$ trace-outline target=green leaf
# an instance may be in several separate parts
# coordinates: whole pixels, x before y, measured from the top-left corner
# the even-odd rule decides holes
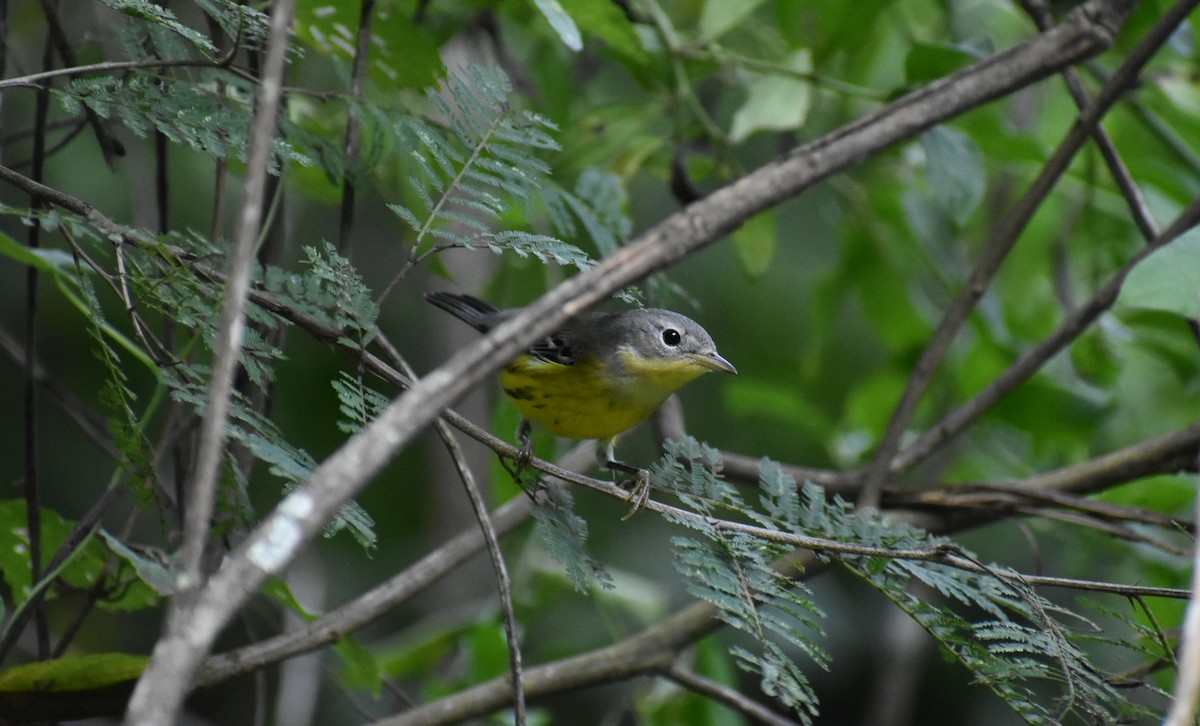
[[[50,274],[55,275],[65,272],[74,273],[75,263],[74,257],[63,251],[50,248],[44,248],[32,249],[21,244],[4,233],[0,232],[0,254],[20,263]]]
[[[611,0],[562,0],[562,5],[587,33],[600,38],[620,56],[639,65],[646,65],[649,60],[642,43],[635,30],[633,24],[619,6]]]
[[[141,580],[160,595],[172,595],[176,590],[176,581],[169,568],[160,561],[135,551],[125,545],[118,539],[104,530],[100,530],[99,534],[111,550],[120,557],[130,563]]]
[[[385,673],[378,659],[373,655],[369,649],[353,638],[347,637],[339,639],[332,648],[342,659],[344,666],[343,677],[353,684],[357,688],[366,688],[375,699],[379,698]]]
[[[123,653],[99,653],[83,655],[75,655],[32,663],[8,669],[0,673],[0,692],[9,693],[33,689],[51,692],[76,691],[100,687],[137,678],[142,672],[148,660],[146,656]]]
[[[576,23],[557,0],[533,0],[534,4],[546,19],[562,41],[568,48],[574,51],[582,50],[582,38]]]
[[[83,655],[75,655],[18,666],[0,673],[0,720],[16,722],[73,720],[106,716],[115,717],[123,713],[129,697],[148,660],[145,656],[122,653],[99,653]]]
[[[804,78],[782,72],[762,76],[750,85],[748,98],[734,114],[730,135],[732,142],[740,142],[756,132],[767,130],[793,130],[802,126],[807,118],[811,102],[811,83]],[[789,56],[784,65],[799,74],[812,73],[812,58],[809,49],[802,49]]]
[[[926,156],[928,183],[937,203],[947,214],[961,225],[975,210],[983,198],[986,182],[982,152],[972,139],[964,133],[945,126],[935,126],[922,134],[921,141]]]
[[[1163,311],[1191,318],[1200,317],[1200,230],[1193,229],[1151,254],[1133,269],[1125,281],[1118,298],[1118,304],[1126,308],[1136,308]]]
[[[771,208],[752,217],[732,234],[733,243],[743,270],[752,278],[760,277],[770,269],[775,257],[777,242],[777,211]]]
[[[979,59],[979,55],[966,48],[950,45],[938,45],[918,43],[914,45],[905,58],[905,72],[906,82],[911,86],[922,85],[949,75]]]
[[[708,40],[715,40],[750,16],[757,8],[763,4],[764,0],[706,0],[701,14],[699,26],[702,36]]]
[[[159,600],[149,587],[134,577],[132,570],[125,564],[114,573],[108,572],[106,566],[109,551],[97,540],[91,537],[79,545],[71,559],[59,570],[58,580],[74,588],[83,589],[91,588],[104,577],[113,596],[99,600],[97,604],[106,609],[133,610],[149,606]],[[30,549],[25,501],[20,499],[0,500],[0,573],[11,589],[17,602],[24,602],[32,592]],[[46,564],[72,531],[76,523],[62,517],[52,510],[41,508],[41,550]]]
[[[210,54],[216,54],[217,50],[208,37],[202,33],[181,23],[172,11],[156,3],[145,0],[100,0],[105,4],[112,8],[129,16],[157,24],[177,34],[190,42],[198,48]]]
[[[486,680],[507,673],[509,665],[509,654],[505,632],[502,625],[491,621],[481,621],[465,633],[464,644],[469,660],[468,666],[475,682]]]

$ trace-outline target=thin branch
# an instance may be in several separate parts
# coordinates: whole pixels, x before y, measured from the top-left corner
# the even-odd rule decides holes
[[[487,509],[471,471],[464,458],[452,431],[444,421],[438,419],[433,426],[450,454],[484,536],[486,545],[496,574],[509,655],[513,702],[513,716],[516,726],[523,726],[527,721],[524,675],[520,646],[519,633],[512,603],[512,586],[495,529],[489,517]]]
[[[745,535],[809,551],[852,557],[874,557],[931,562],[974,573],[992,575],[1005,582],[1049,585],[1086,591],[1104,592],[1123,595],[1135,595],[1174,598],[1187,598],[1191,591],[1175,588],[1142,586],[1067,578],[1024,575],[1013,572],[996,571],[958,553],[956,548],[950,548],[940,545],[918,548],[902,549],[865,545],[765,528],[746,523],[701,516],[687,510],[666,505],[649,500],[644,508],[671,515],[677,521],[702,520],[704,524],[719,531]],[[576,482],[600,489],[590,483]]]
[[[1062,350],[1115,303],[1124,282],[1133,269],[1153,253],[1196,224],[1200,216],[1200,199],[1197,199],[1165,230],[1153,241],[1132,257],[1123,267],[1101,286],[1089,300],[1071,312],[1050,335],[1021,354],[1013,364],[976,395],[945,415],[939,422],[920,435],[891,461],[889,472],[893,474],[903,473],[933,454],[939,446],[962,431],[1011,391],[1016,388]]]
[[[224,454],[225,427],[244,327],[244,314],[262,213],[269,162],[281,100],[281,93],[294,0],[278,0],[273,7],[263,76],[247,156],[247,171],[238,228],[233,246],[215,346],[212,378],[203,416],[196,467],[190,487],[178,573],[181,593],[173,598],[166,627],[131,698],[125,724],[146,726],[173,722],[189,686],[194,669],[206,649],[195,648],[192,595],[201,585],[201,563],[214,505],[217,476]]]
[[[112,443],[111,437],[106,428],[104,417],[100,414],[48,371],[43,363],[35,356],[33,371],[35,379],[48,396],[78,427],[93,444],[110,458],[116,461],[121,461],[121,454]],[[0,326],[0,350],[15,364],[19,366],[26,356],[25,349],[12,333]]]
[[[453,463],[467,496],[481,531],[496,575],[509,656],[512,682],[515,725],[522,726],[527,722],[522,657],[520,647],[519,632],[512,602],[512,586],[497,534],[472,471],[465,458],[452,429],[443,418],[434,421],[434,427]],[[399,353],[384,336],[379,335],[376,340],[410,379],[416,379],[415,373]]]
[[[664,623],[649,628],[619,643],[584,654],[541,665],[526,671],[527,695],[532,699],[603,683],[622,681],[640,675],[658,673],[670,667],[681,649],[720,626],[720,621],[713,617],[712,607],[705,602],[688,607]],[[499,678],[473,687],[447,698],[424,705],[393,717],[376,722],[375,726],[431,726],[455,724],[490,713],[505,706],[509,688],[506,679]]]
[[[1060,509],[1073,510],[1110,521],[1123,521],[1159,527],[1179,532],[1195,533],[1195,522],[1169,516],[1159,512],[1092,499],[1069,492],[1030,486],[1024,482],[1013,484],[983,483],[965,483],[918,491],[894,491],[885,495],[884,501],[889,508],[924,507],[936,509],[978,510],[1009,509],[1024,507],[1032,509],[1043,508],[1047,505]],[[1162,472],[1178,470],[1172,461],[1165,466],[1158,467]]]
[[[189,489],[183,540],[178,567],[181,590],[195,588],[202,579],[201,562],[206,544],[214,505],[218,473],[224,457],[225,426],[243,337],[245,308],[260,230],[269,163],[281,99],[282,76],[285,68],[287,37],[286,32],[272,36],[260,91],[247,160],[247,169],[237,231],[230,257],[220,316],[217,326],[212,375],[204,408],[195,471]],[[292,3],[284,1],[276,6],[271,22],[290,21]]]
[[[527,695],[532,699],[572,690],[587,685],[627,679],[654,671],[661,672],[673,662],[680,649],[708,634],[719,626],[714,607],[707,603],[697,603],[687,607],[667,620],[616,644],[584,654],[535,667],[527,671]],[[456,723],[493,712],[506,706],[507,684],[503,678],[497,678],[440,700],[378,722],[375,726],[431,726]],[[944,548],[933,548],[912,559],[936,561],[980,574],[996,575],[1011,582],[1109,592],[1114,592],[1110,583],[1028,576],[1011,573],[1000,573],[960,557],[956,561],[952,552]],[[1150,595],[1169,597],[1187,597],[1187,591],[1167,588],[1145,588],[1133,586],[1119,586],[1117,592],[1133,596]],[[654,663],[665,664],[656,669]]]
[[[58,17],[57,4],[48,0],[42,0],[42,6],[48,29],[48,42],[52,43],[59,56],[68,70],[76,65],[75,56]],[[88,122],[92,127],[99,147],[106,163],[111,170],[115,167],[115,157],[124,155],[123,148],[108,132],[95,110],[90,107],[85,107],[84,112]],[[41,91],[48,91],[49,86],[42,86]],[[74,74],[69,74],[69,78],[75,78]],[[49,69],[49,62],[43,66]]]
[[[1101,124],[1097,123],[1093,130],[1093,137],[1131,213],[1133,220],[1147,241],[1155,239],[1158,235],[1158,229],[1140,191],[1115,147],[1114,143]],[[1082,113],[1092,103],[1075,68],[1066,68],[1062,74],[1071,96]],[[1021,4],[1034,21],[1040,32],[1053,26],[1053,18],[1046,0],[1021,0]]]
[[[60,121],[47,123],[46,130],[55,130],[58,126],[67,127],[68,131],[54,145],[47,148],[45,154],[47,158],[54,156],[60,151],[65,148],[81,133],[88,127],[88,120],[65,119]],[[31,160],[18,160],[11,165],[15,168],[21,168],[31,165]],[[11,138],[21,137],[27,134],[34,135],[30,132],[13,134]],[[8,139],[0,140],[0,147],[5,146]]]
[[[25,501],[31,575],[31,582],[41,581],[43,574],[40,494],[38,389],[35,373],[35,357],[37,348],[39,271],[36,266],[30,266],[25,270],[24,329],[25,358],[22,362],[23,378],[22,415],[22,492]],[[32,173],[34,180],[43,179],[46,146],[45,129],[48,115],[49,89],[40,89],[36,95],[35,110]],[[36,657],[40,660],[50,657],[49,629],[43,598],[38,598],[30,603],[35,629]],[[41,245],[41,224],[34,224],[27,229],[28,248],[36,250]],[[43,50],[43,68],[52,64],[52,41],[47,37]],[[53,8],[43,3],[47,21],[53,27]],[[30,205],[33,209],[42,205],[34,197]]]
[[[208,659],[200,677],[201,684],[210,685],[330,643],[371,622],[448,573],[483,547],[482,535],[472,527],[454,538],[387,582],[299,630]],[[1031,495],[1048,490],[1089,492],[1154,473],[1178,470],[1177,457],[1186,450],[1194,463],[1194,452],[1200,444],[1200,423],[1188,429],[1123,449],[1096,460],[1034,477],[1012,488],[1028,489]],[[592,465],[592,447],[582,442],[555,467],[535,458],[531,465],[553,476],[586,470]],[[528,517],[528,499],[518,496],[492,514],[498,536],[505,536]],[[967,526],[977,526],[1008,516],[1002,509],[991,509],[967,521],[948,512],[929,528],[944,533]],[[465,421],[460,421],[468,433],[502,455],[515,456],[515,448]],[[1026,581],[1053,586],[1080,586],[1090,590],[1112,589],[1110,584],[1049,577],[1038,578],[1025,575]],[[577,482],[622,498],[627,492],[604,481],[580,478]],[[368,364],[374,372],[395,383],[399,374],[368,354]]]
[[[481,531],[475,527],[470,527],[423,557],[385,583],[361,595],[351,602],[298,629],[229,653],[215,655],[207,660],[198,679],[201,685],[211,685],[237,675],[257,669],[286,658],[327,645],[375,620],[458,568],[466,560],[480,551],[485,545]],[[529,499],[519,495],[488,515],[497,537],[503,537],[529,519]],[[581,442],[557,462],[566,470],[580,471],[594,466],[593,446]]]
[[[1160,48],[1200,0],[1181,0],[1155,24],[1130,54],[1094,100],[1083,112],[1027,191],[1008,213],[991,236],[978,262],[961,291],[947,309],[914,367],[900,400],[893,412],[857,500],[860,506],[878,507],[883,486],[891,471],[891,466],[924,393],[962,326],[986,290],[1000,266],[1019,239],[1024,229],[1102,117],[1125,92],[1136,83],[1141,70]]]
[[[1190,547],[1177,545],[1163,538],[1146,533],[1103,517],[1068,509],[1058,509],[1046,506],[1015,505],[1010,508],[1014,515],[1041,518],[1087,528],[1115,539],[1119,539],[1151,547],[1173,556],[1186,557],[1190,552]]]
[[[1167,147],[1169,154],[1183,162],[1193,174],[1200,174],[1200,155],[1172,128],[1152,109],[1145,104],[1132,99],[1128,104],[1133,114]]]
[[[230,66],[229,62],[239,47],[235,44],[225,58],[215,60],[207,59],[151,59],[124,61],[113,61],[82,65],[73,65],[66,68],[49,70],[33,74],[0,80],[0,89],[12,87],[22,87],[39,88],[43,86],[42,82],[63,76],[72,77],[86,73],[105,72],[139,69],[157,69],[183,67],[192,68],[226,68],[242,77],[247,77],[244,71]]]
[[[357,158],[359,152],[361,129],[361,113],[357,105],[363,94],[369,55],[371,27],[374,13],[375,0],[361,0],[360,15],[354,61],[351,78],[351,89],[346,132],[345,151],[346,168],[343,179],[340,215],[339,234],[336,248],[339,254],[346,256],[349,248],[349,238],[353,223],[356,189],[352,179],[351,167]]]
[[[760,703],[746,696],[739,691],[674,664],[660,673],[686,689],[713,699],[758,722],[775,726],[794,726],[797,721],[783,717]]]

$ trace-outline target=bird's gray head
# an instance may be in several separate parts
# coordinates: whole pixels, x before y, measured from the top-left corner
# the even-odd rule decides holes
[[[627,366],[662,368],[664,374],[674,371],[680,375],[694,377],[708,371],[718,371],[736,374],[736,368],[718,353],[714,341],[704,328],[686,316],[670,311],[658,309],[642,309],[617,313],[613,322],[612,338],[620,342],[619,347],[624,349],[627,357],[642,359],[637,362],[624,361]]]

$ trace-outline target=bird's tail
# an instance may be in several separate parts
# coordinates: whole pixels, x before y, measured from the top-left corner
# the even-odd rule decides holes
[[[485,333],[501,321],[497,318],[498,308],[487,302],[468,295],[443,292],[426,293],[426,300],[437,307],[451,314],[480,331]]]

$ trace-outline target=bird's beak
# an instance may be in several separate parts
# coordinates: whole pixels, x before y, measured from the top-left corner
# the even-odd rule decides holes
[[[693,361],[704,368],[714,371],[730,373],[736,375],[737,371],[733,365],[716,352],[706,354],[692,354]]]

